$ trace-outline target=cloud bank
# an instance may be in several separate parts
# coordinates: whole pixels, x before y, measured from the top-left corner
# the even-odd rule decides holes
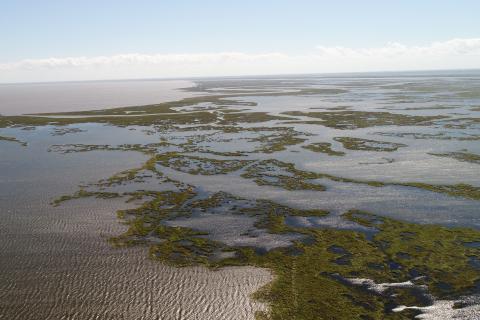
[[[30,59],[9,63],[0,63],[0,82],[51,81],[128,78],[150,78],[237,75],[301,73],[382,71],[387,70],[412,70],[480,68],[480,38],[469,39],[456,39],[440,42],[434,42],[424,46],[409,46],[398,43],[390,43],[382,47],[366,48],[330,47],[318,46],[309,53],[295,55],[277,52],[263,53],[222,52],[218,53],[188,54],[143,54],[135,53],[107,56]]]

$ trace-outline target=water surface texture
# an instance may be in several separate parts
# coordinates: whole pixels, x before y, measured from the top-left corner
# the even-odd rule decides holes
[[[42,139],[52,140],[47,131],[31,134],[29,149],[13,144],[2,144],[0,154],[0,260],[0,319],[204,319],[252,319],[253,311],[264,309],[261,305],[251,300],[248,296],[271,279],[269,271],[247,267],[223,269],[215,272],[202,267],[178,269],[150,261],[142,248],[128,249],[113,249],[106,239],[125,230],[114,215],[116,210],[128,207],[123,201],[101,201],[93,199],[83,199],[71,202],[61,207],[53,207],[50,202],[59,195],[75,191],[79,182],[94,181],[139,164],[146,158],[138,153],[100,152],[77,154],[71,157],[46,152],[48,146]]]
[[[382,319],[393,314],[400,319],[422,317],[479,319],[480,315],[480,246],[480,75],[480,72],[395,73],[208,79],[189,81],[133,81],[14,85],[0,85],[0,112],[6,115],[77,110],[72,114],[35,115],[24,117],[0,117],[0,319],[256,319],[290,319],[292,314],[307,320],[320,313],[325,318]]]

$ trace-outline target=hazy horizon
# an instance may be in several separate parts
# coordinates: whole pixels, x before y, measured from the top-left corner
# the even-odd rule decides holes
[[[196,320],[451,319],[480,320],[480,32],[480,1],[385,0],[251,0],[235,1],[81,0],[0,0],[0,266],[0,319],[19,320],[73,319],[80,320]]]
[[[358,2],[344,0],[333,3],[329,2],[306,0],[300,2],[276,1],[225,3],[215,0],[200,3],[187,1],[168,3],[146,0],[135,2],[96,1],[68,2],[54,1],[42,2],[26,1],[5,1],[0,4],[0,83],[76,81],[112,79],[180,78],[261,75],[458,69],[480,69],[480,24],[476,13],[480,11],[480,2],[469,0],[454,3],[429,0],[420,3],[412,0],[390,3],[374,0]]]
[[[466,68],[464,69],[429,69],[407,70],[379,70],[352,72],[345,71],[345,72],[287,73],[257,74],[231,75],[206,76],[164,77],[115,78],[92,79],[78,80],[39,81],[23,82],[0,82],[0,85],[44,84],[67,83],[98,82],[110,82],[133,81],[164,81],[187,80],[195,81],[196,80],[221,79],[231,79],[237,78],[241,79],[248,78],[292,77],[348,77],[352,76],[361,77],[361,76],[380,77],[384,76],[386,77],[397,76],[401,77],[408,76],[444,76],[450,74],[460,75],[458,73],[466,73],[465,76],[469,76],[470,73],[475,73],[480,72],[480,68]]]

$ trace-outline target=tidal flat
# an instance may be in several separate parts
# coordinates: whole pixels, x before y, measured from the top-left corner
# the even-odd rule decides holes
[[[480,75],[405,74],[204,79],[177,91],[186,93],[179,100],[154,104],[71,112],[0,116],[0,244],[0,319],[46,319],[50,318],[107,319],[423,319],[480,318],[480,231],[480,164],[480,110]]]

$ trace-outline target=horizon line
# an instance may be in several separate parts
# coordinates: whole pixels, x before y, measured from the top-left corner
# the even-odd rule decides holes
[[[72,83],[95,82],[134,81],[164,81],[187,80],[230,79],[251,77],[255,78],[268,77],[279,77],[284,76],[288,77],[297,76],[337,76],[360,75],[386,74],[390,73],[395,74],[422,73],[421,72],[429,73],[452,72],[480,72],[480,68],[459,68],[445,69],[442,68],[438,69],[422,69],[400,70],[386,70],[364,71],[358,71],[350,72],[346,71],[336,72],[324,72],[302,73],[288,73],[256,74],[234,75],[204,76],[179,77],[127,78],[114,78],[98,79],[76,80],[42,81],[10,82],[0,82],[0,85],[8,85],[49,84]]]

